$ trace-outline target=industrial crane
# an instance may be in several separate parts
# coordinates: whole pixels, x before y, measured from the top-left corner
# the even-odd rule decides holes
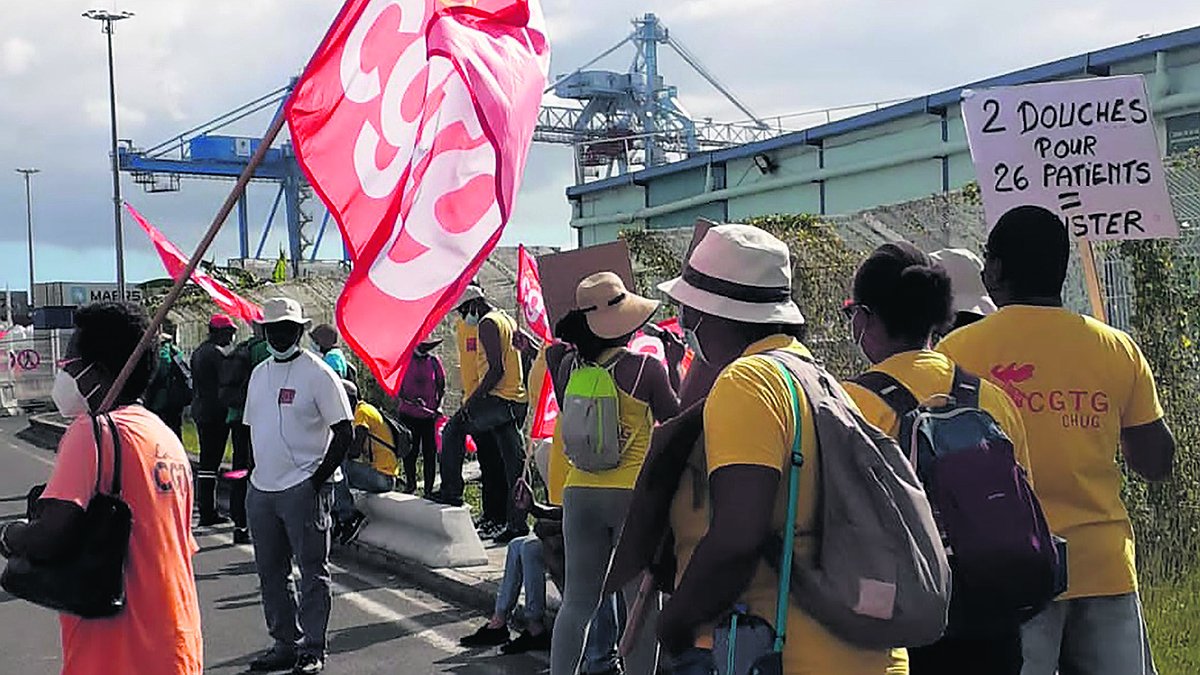
[[[544,92],[580,105],[544,105],[540,110],[533,141],[573,146],[575,153],[575,178],[577,183],[676,161],[696,153],[762,140],[788,131],[765,123],[713,76],[661,23],[656,15],[649,13],[632,21],[634,28],[624,39],[571,73],[556,79]],[[149,193],[178,192],[183,178],[237,179],[260,142],[257,138],[220,133],[231,125],[267,110],[278,112],[295,85],[295,79],[287,85],[150,148],[142,149],[125,140],[118,149],[119,166]],[[314,240],[308,235],[313,218],[313,194],[296,161],[290,142],[286,141],[270,150],[252,180],[279,184],[258,244],[251,255],[250,227],[245,194],[237,208],[240,258],[261,258],[266,240],[282,204],[293,268],[308,255],[314,261],[331,219],[325,210]],[[677,88],[666,84],[659,68],[658,45],[666,45],[751,120],[746,124],[728,124],[693,119],[677,100]],[[635,58],[628,72],[586,70],[626,45],[634,46]]]

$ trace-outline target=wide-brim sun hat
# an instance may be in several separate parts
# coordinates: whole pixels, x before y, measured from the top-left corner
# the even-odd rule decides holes
[[[601,339],[613,339],[623,337],[636,331],[647,323],[661,303],[630,292],[621,277],[612,272],[598,272],[580,281],[576,290],[576,309],[583,313],[592,332]]]
[[[792,274],[790,251],[782,241],[757,227],[741,224],[727,224],[711,228],[693,252],[680,277],[660,284],[659,289],[676,302],[709,315],[746,323],[792,325],[804,324],[805,319],[791,296]]]
[[[475,300],[486,299],[486,295],[482,288],[474,284],[470,284],[466,288],[455,305],[456,309],[469,302]]]
[[[304,317],[301,305],[292,298],[271,298],[264,302],[262,309],[263,317],[255,322],[261,325],[267,325],[285,322],[289,322],[304,326],[311,324],[311,320]]]
[[[989,315],[996,311],[996,306],[988,294],[981,277],[984,265],[980,257],[968,249],[952,248],[939,250],[930,254],[930,258],[941,265],[951,279],[953,296],[952,312],[969,312],[981,315]]]

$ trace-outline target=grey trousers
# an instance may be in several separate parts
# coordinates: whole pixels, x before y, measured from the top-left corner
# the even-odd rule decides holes
[[[325,658],[326,636],[332,601],[329,559],[333,495],[332,486],[327,484],[317,491],[307,480],[298,485],[280,492],[265,492],[251,486],[247,498],[247,513],[255,554],[255,562],[260,581],[263,607],[268,631],[278,647]],[[293,558],[300,569],[300,587],[298,600],[292,574]]]
[[[566,565],[563,601],[552,632],[551,675],[575,675],[579,669],[586,639],[585,632],[602,599],[603,584],[632,496],[632,490],[603,488],[568,487],[563,494],[563,529]],[[635,647],[625,663],[625,672],[629,675],[655,675],[658,657],[655,630],[657,622],[658,598],[648,603],[648,611]],[[636,598],[640,579],[636,579],[623,590],[626,607],[631,607]]]

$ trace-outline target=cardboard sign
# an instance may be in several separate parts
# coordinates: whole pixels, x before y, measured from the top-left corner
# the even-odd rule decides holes
[[[1060,215],[1073,237],[1091,240],[1178,238],[1179,232],[1169,198],[1160,151],[1143,78],[1137,75],[1015,86],[963,92],[962,111],[989,228],[1009,209],[1023,205],[1040,205]]]
[[[686,252],[684,258],[685,263],[689,259],[696,248],[711,228],[719,224],[703,218],[699,218],[694,226],[692,239]]]
[[[575,306],[575,290],[581,280],[597,272],[610,271],[620,276],[629,290],[636,292],[628,247],[622,239],[615,242],[541,256],[537,260],[541,278],[544,299],[551,329],[567,313]]]

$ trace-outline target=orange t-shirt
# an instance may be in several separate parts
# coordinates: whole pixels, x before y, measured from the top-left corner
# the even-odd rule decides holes
[[[126,608],[117,616],[106,619],[86,619],[62,614],[63,675],[109,675],[115,673],[137,673],[141,675],[200,675],[203,668],[200,612],[191,558],[198,549],[191,533],[192,481],[189,461],[178,438],[158,418],[141,406],[128,406],[112,412],[122,443],[122,496],[132,511],[132,530],[125,572]],[[56,462],[43,497],[72,502],[85,509],[95,491],[97,464],[92,422],[86,415],[72,422],[59,444]],[[108,425],[102,422],[102,489],[110,490],[113,468],[113,449]]]

